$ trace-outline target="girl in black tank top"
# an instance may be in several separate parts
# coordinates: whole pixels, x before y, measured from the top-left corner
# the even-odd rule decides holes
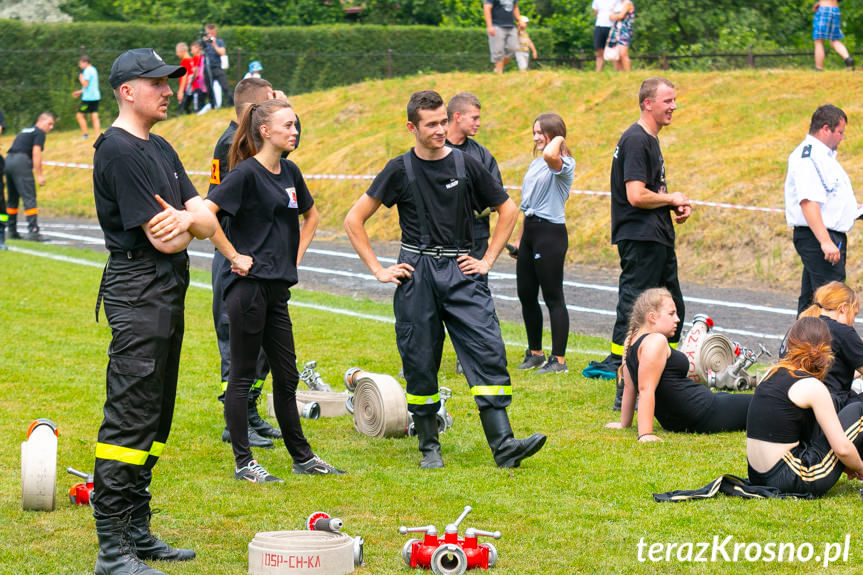
[[[714,393],[704,386],[696,383],[687,377],[689,364],[685,355],[669,347],[667,338],[674,334],[680,321],[670,294],[665,288],[655,288],[644,291],[636,301],[633,307],[621,374],[625,382],[620,421],[607,424],[607,428],[626,428],[631,426],[635,408],[636,392],[638,392],[638,441],[662,441],[653,432],[653,417],[668,431],[708,433],[744,430],[751,394]]]
[[[828,388],[822,383],[832,361],[830,327],[820,317],[801,317],[790,329],[786,338],[786,353],[779,363],[757,387],[749,413],[749,426],[747,430],[747,457],[750,483],[776,488],[784,493],[821,495],[830,489],[845,472],[850,479],[863,479],[863,403],[855,402],[846,406],[837,414]]]

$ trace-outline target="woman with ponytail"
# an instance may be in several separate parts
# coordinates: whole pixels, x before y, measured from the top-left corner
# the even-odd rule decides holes
[[[298,167],[281,155],[294,149],[298,135],[295,112],[286,100],[275,99],[249,106],[243,113],[229,156],[231,171],[208,195],[206,203],[212,212],[228,219],[225,233],[219,231],[212,241],[232,265],[224,280],[224,300],[230,323],[231,363],[225,399],[225,418],[236,462],[235,478],[258,483],[283,481],[269,473],[253,458],[248,441],[248,392],[255,381],[258,352],[263,347],[270,365],[273,377],[274,407],[285,445],[293,460],[293,472],[303,474],[339,474],[344,473],[315,455],[304,436],[295,400],[295,392],[299,381],[291,322],[287,306],[291,288],[297,281],[297,267],[313,237],[319,218],[314,202]]]
[[[823,382],[830,392],[837,412],[850,403],[863,400],[863,395],[851,390],[853,380],[858,372],[863,373],[863,340],[854,328],[855,319],[859,311],[858,295],[844,283],[834,281],[818,288],[813,296],[814,304],[801,313],[801,317],[819,317],[827,323],[831,336],[831,347],[834,359],[828,371],[824,377]],[[786,345],[784,341],[779,355],[784,357]]]
[[[801,317],[791,328],[786,339],[786,354],[756,389],[748,414],[747,429],[747,455],[750,484],[774,487],[785,493],[807,493],[817,496],[824,494],[837,482],[843,471],[851,478],[863,480],[863,460],[860,455],[863,448],[863,403],[851,403],[837,414],[829,391],[822,382],[833,360],[830,331],[826,322],[816,317]]]
[[[716,393],[688,378],[689,361],[685,354],[669,347],[668,338],[674,335],[680,321],[670,292],[664,288],[651,288],[639,295],[630,314],[630,326],[624,345],[623,362],[621,369],[624,385],[620,422],[607,423],[606,428],[627,428],[631,426],[636,406],[636,392],[638,396],[638,441],[662,441],[653,431],[654,415],[665,430],[681,432],[712,433],[746,429],[747,412],[753,394]]]

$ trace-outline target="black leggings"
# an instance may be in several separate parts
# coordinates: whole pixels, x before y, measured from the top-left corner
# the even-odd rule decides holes
[[[565,302],[563,288],[563,276],[565,256],[568,248],[568,236],[565,224],[555,224],[533,216],[527,216],[524,221],[524,226],[519,248],[516,267],[517,277],[517,290],[528,340],[528,347],[532,350],[542,350],[542,337],[543,317],[538,298],[540,288],[549,313],[552,338],[552,355],[564,357],[566,348],[569,329],[569,317]]]
[[[732,394],[719,392],[714,394],[715,398],[711,407],[692,431],[699,433],[714,433],[730,431],[740,431],[746,429],[748,409],[753,396],[752,394]]]
[[[257,378],[258,355],[262,346],[270,363],[273,379],[274,407],[285,445],[295,462],[305,462],[314,456],[303,433],[295,398],[296,389],[299,381],[291,322],[287,306],[290,292],[287,282],[242,278],[234,281],[225,294],[225,307],[229,316],[231,361],[224,406],[225,420],[232,442],[232,446],[238,469],[253,459],[248,441],[248,393]]]
[[[834,453],[821,429],[816,425],[812,438],[807,442],[803,441],[791,450],[768,471],[764,473],[757,472],[749,465],[749,481],[756,485],[764,485],[777,488],[786,493],[807,493],[819,496],[827,492],[839,479],[846,468]],[[852,403],[841,410],[838,415],[841,426],[860,454],[863,455],[863,403]]]

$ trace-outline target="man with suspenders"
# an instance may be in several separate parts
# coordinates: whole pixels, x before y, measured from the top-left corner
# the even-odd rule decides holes
[[[495,460],[499,467],[515,467],[542,447],[547,437],[536,433],[526,439],[514,439],[506,409],[512,400],[511,385],[500,328],[488,286],[478,278],[487,275],[513,230],[518,209],[482,163],[456,149],[446,146],[447,112],[440,95],[430,90],[414,93],[409,100],[407,129],[415,135],[416,145],[412,150],[391,160],[344,219],[347,234],[359,256],[379,281],[398,284],[394,297],[396,339],[407,383],[407,403],[416,427],[423,468],[443,468],[436,414],[440,406],[437,375],[440,366],[445,326],[460,359]],[[398,263],[385,268],[376,258],[364,225],[380,207],[398,205],[402,242]],[[486,254],[480,260],[470,256],[474,212],[491,206],[497,210],[499,217]]]

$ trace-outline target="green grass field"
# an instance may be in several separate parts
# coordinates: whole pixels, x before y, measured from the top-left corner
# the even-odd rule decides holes
[[[503,531],[503,539],[495,542],[500,559],[492,574],[633,573],[806,573],[819,570],[820,562],[747,562],[742,553],[737,561],[699,562],[639,562],[637,546],[642,536],[647,543],[700,543],[732,536],[733,542],[812,544],[818,557],[826,544],[850,541],[848,562],[835,562],[828,571],[854,574],[863,570],[863,540],[855,519],[861,508],[856,486],[844,479],[823,499],[814,501],[746,501],[728,498],[677,504],[656,504],[652,492],[703,486],[723,472],[746,475],[744,433],[693,436],[662,432],[663,444],[637,444],[634,431],[603,430],[603,424],[618,417],[610,410],[613,382],[582,379],[576,367],[598,357],[578,350],[606,349],[606,341],[572,336],[569,374],[551,377],[513,372],[514,402],[510,412],[517,435],[542,430],[550,437],[544,449],[516,470],[500,470],[494,465],[464,380],[455,374],[453,350],[447,345],[440,381],[456,393],[447,405],[455,418],[455,427],[441,436],[446,469],[434,472],[420,471],[415,439],[372,439],[354,431],[350,417],[304,422],[304,429],[315,451],[350,474],[342,477],[302,477],[290,475],[290,459],[283,447],[254,453],[271,472],[286,478],[285,484],[263,486],[234,481],[230,447],[218,440],[223,426],[218,394],[218,357],[210,312],[211,291],[192,286],[187,297],[187,327],[173,433],[154,475],[154,531],[169,542],[195,548],[198,559],[182,565],[153,564],[171,574],[246,574],[247,546],[257,531],[300,529],[309,513],[320,509],[345,520],[345,533],[365,537],[367,566],[355,572],[365,574],[409,573],[399,554],[407,538],[398,534],[398,526],[434,524],[441,530],[468,504],[475,509],[462,526]],[[80,479],[64,473],[66,466],[92,470],[95,439],[101,416],[109,329],[103,317],[95,324],[93,311],[104,255],[11,241],[12,247],[71,257],[75,262],[53,260],[16,251],[0,253],[4,276],[0,299],[3,334],[0,349],[0,435],[0,574],[91,574],[97,547],[91,510],[70,505],[65,492]],[[340,309],[391,318],[390,305],[296,290],[292,308],[299,361],[316,359],[324,379],[340,390],[343,371],[352,365],[395,375],[399,367],[392,324],[343,315]],[[60,426],[56,512],[21,511],[20,447],[31,420],[48,416]],[[522,327],[504,323],[504,339],[523,342]],[[519,360],[523,349],[515,344],[507,350],[511,366]],[[193,271],[193,281],[209,285],[207,274]],[[333,311],[305,308],[301,304],[317,304]]]

